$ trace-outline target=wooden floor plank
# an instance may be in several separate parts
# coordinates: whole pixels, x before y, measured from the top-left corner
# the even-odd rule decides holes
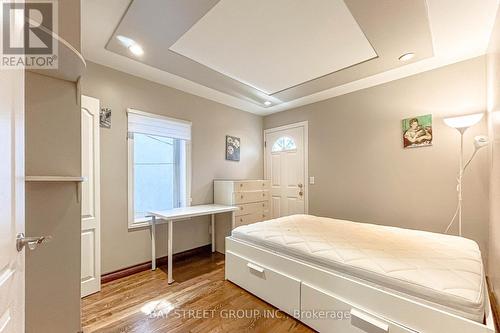
[[[224,281],[224,255],[207,253],[197,255],[175,263],[174,268],[174,277],[177,281],[168,286],[165,266],[155,271],[145,271],[104,284],[101,291],[82,300],[82,324],[84,333],[124,333],[135,332],[139,333],[190,332],[194,333],[219,332],[293,332],[299,333],[314,332],[311,329],[281,312],[277,312],[273,307],[228,281]]]

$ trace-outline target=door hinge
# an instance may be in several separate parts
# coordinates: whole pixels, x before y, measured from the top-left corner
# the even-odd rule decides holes
[[[267,148],[267,141],[264,141],[264,147]]]

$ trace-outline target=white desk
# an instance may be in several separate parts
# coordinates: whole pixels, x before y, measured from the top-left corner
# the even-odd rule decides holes
[[[213,204],[202,205],[178,208],[162,211],[151,211],[148,215],[152,217],[151,222],[152,266],[152,270],[156,269],[155,233],[157,223],[163,223],[156,220],[160,219],[168,223],[168,282],[170,284],[174,282],[172,274],[172,262],[173,222],[199,216],[211,215],[211,228],[212,252],[215,252],[215,214],[230,212],[232,212],[232,226],[234,226],[235,211],[239,209],[238,207]]]

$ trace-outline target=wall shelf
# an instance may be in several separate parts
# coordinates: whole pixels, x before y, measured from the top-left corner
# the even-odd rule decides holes
[[[69,176],[26,176],[24,181],[31,182],[82,182],[86,180],[85,177]]]
[[[38,182],[42,183],[44,182],[48,183],[52,182],[53,183],[76,183],[76,190],[77,202],[80,203],[81,183],[87,180],[85,177],[73,176],[25,176],[25,182]]]

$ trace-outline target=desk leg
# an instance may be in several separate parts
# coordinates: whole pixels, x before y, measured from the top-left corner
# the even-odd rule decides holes
[[[231,214],[231,232],[235,227],[235,211],[232,211]]]
[[[211,214],[211,237],[212,249],[212,253],[216,252],[215,251],[215,214]]]
[[[168,284],[170,284],[174,282],[173,277],[173,273],[172,269],[173,263],[173,252],[172,248],[173,232],[173,221],[169,219],[168,224],[168,281],[167,279]]]
[[[155,243],[156,225],[156,217],[154,216],[152,216],[151,225],[151,251],[152,255],[151,264],[153,272],[155,269],[156,271],[156,247]]]

